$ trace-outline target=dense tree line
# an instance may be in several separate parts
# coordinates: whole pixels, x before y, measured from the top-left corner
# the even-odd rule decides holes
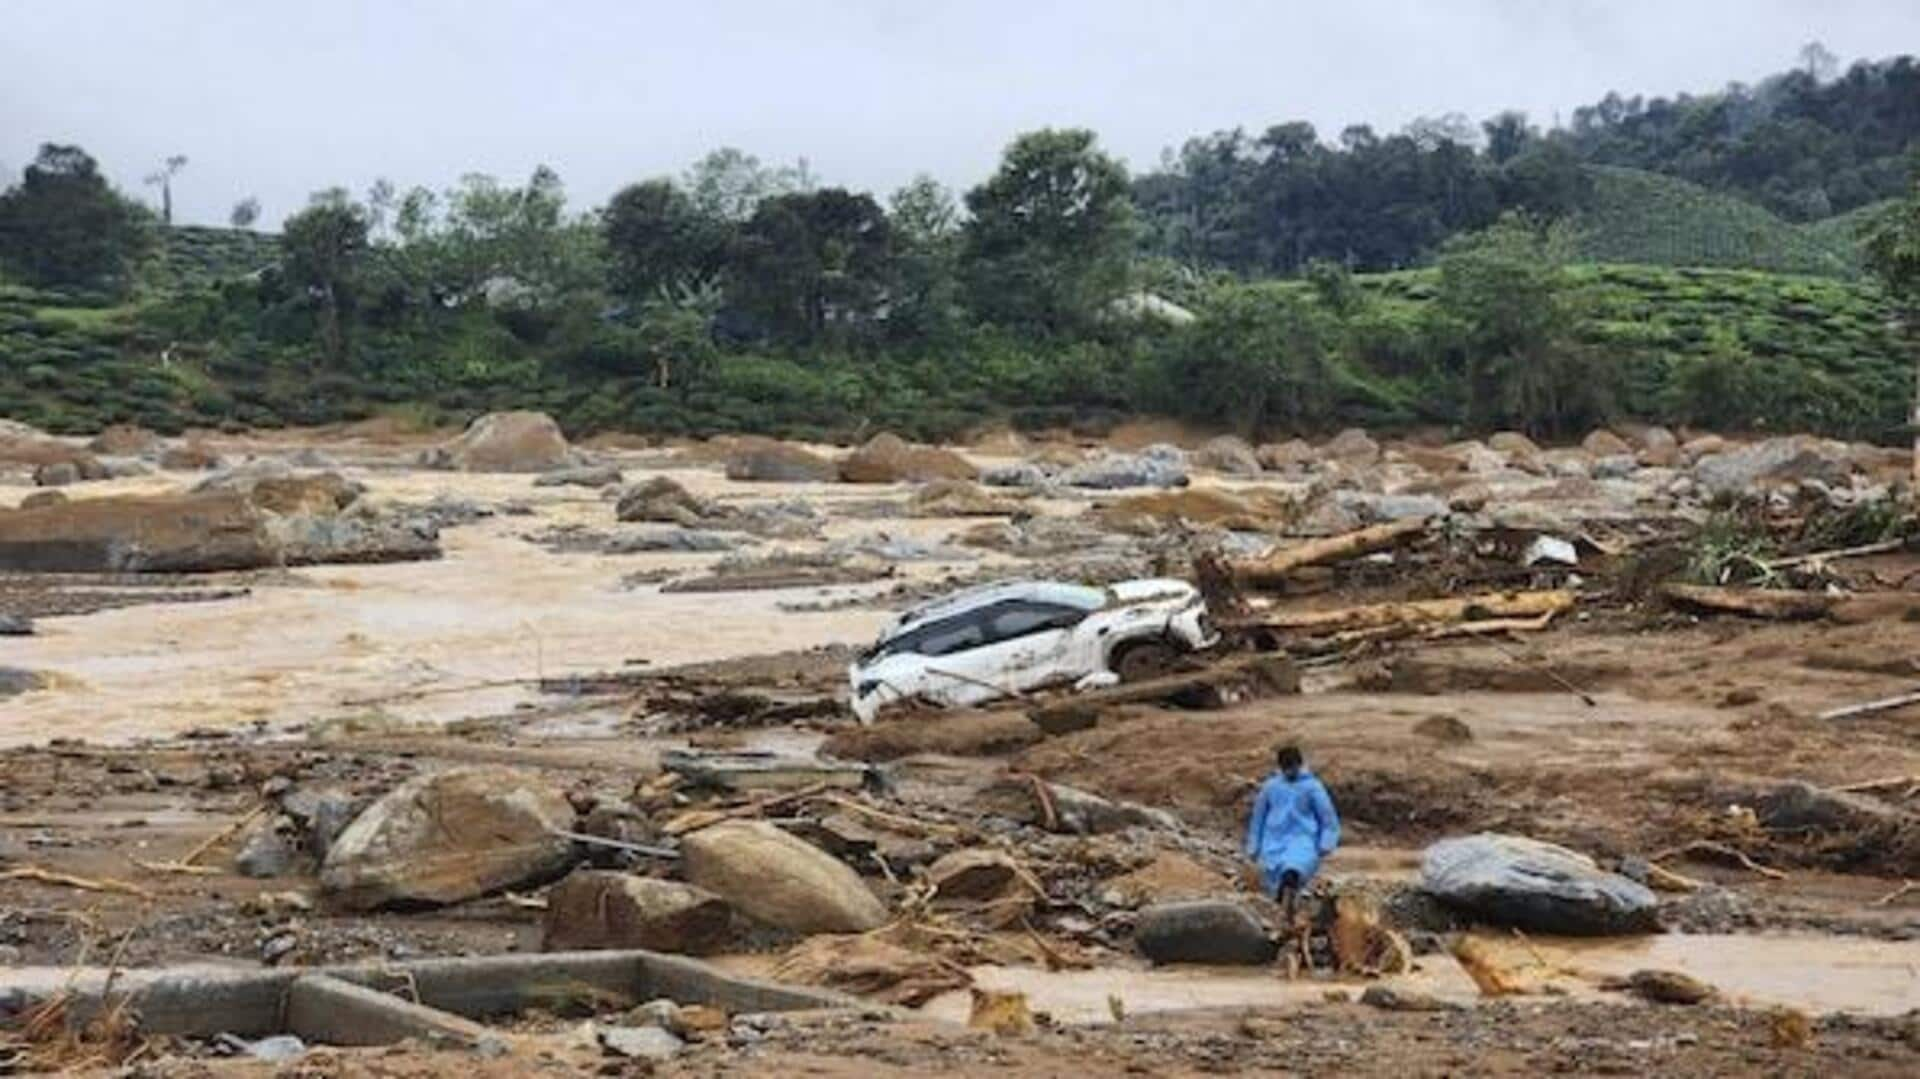
[[[992,174],[959,197],[924,176],[886,198],[818,183],[806,164],[774,168],[735,148],[715,151],[678,176],[638,180],[592,211],[570,209],[559,175],[540,167],[519,185],[473,174],[448,189],[325,190],[285,222],[269,261],[213,282],[158,289],[141,278],[176,233],[110,186],[82,149],[49,145],[0,200],[0,268],[16,280],[89,302],[133,298],[121,317],[212,372],[257,372],[234,402],[196,382],[206,413],[327,419],[338,401],[467,403],[552,394],[578,424],[701,430],[758,426],[826,433],[885,415],[927,434],[949,434],[997,409],[1051,423],[1145,409],[1260,434],[1352,421],[1571,432],[1623,410],[1676,422],[1779,423],[1885,434],[1883,347],[1872,309],[1853,298],[1830,354],[1813,359],[1772,312],[1744,327],[1680,325],[1662,339],[1592,297],[1601,281],[1575,264],[1577,224],[1599,159],[1672,169],[1760,199],[1820,187],[1830,207],[1891,192],[1882,174],[1913,141],[1912,62],[1903,58],[1833,76],[1812,66],[1746,89],[1675,102],[1602,102],[1564,130],[1541,131],[1513,112],[1474,125],[1459,115],[1418,122],[1393,135],[1351,126],[1330,144],[1306,123],[1196,138],[1150,173],[1132,178],[1088,130],[1037,130],[1014,138]],[[57,383],[46,352],[18,360],[0,323],[0,376]],[[1354,274],[1427,265],[1413,294]],[[1768,158],[1789,129],[1810,139]],[[1676,288],[1674,301],[1705,310],[1707,298]],[[251,224],[259,205],[244,200],[234,218]]]
[[[1253,137],[1238,129],[1191,140],[1133,185],[1148,251],[1251,274],[1294,274],[1316,259],[1330,259],[1359,270],[1390,270],[1426,262],[1448,235],[1484,227],[1507,210],[1561,218],[1584,208],[1591,188],[1587,165],[1625,166],[1676,177],[1745,198],[1795,222],[1821,219],[1901,194],[1920,135],[1920,63],[1910,56],[1856,64],[1836,78],[1819,46],[1809,46],[1807,66],[1767,78],[1754,87],[1735,84],[1718,93],[1650,98],[1614,94],[1574,112],[1570,126],[1543,131],[1518,112],[1505,112],[1476,126],[1458,115],[1418,121],[1399,134],[1383,135],[1364,125],[1346,128],[1331,142],[1306,123],[1281,124]]]

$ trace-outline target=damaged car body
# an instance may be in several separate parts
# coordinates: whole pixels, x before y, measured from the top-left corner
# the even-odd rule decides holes
[[[915,700],[947,707],[974,705],[1050,686],[1088,688],[1160,674],[1180,654],[1210,647],[1219,639],[1200,594],[1189,582],[1173,579],[1144,579],[1117,583],[1103,588],[1052,581],[1011,581],[963,591],[907,611],[893,622],[849,670],[853,710],[862,723],[869,723],[887,706]]]

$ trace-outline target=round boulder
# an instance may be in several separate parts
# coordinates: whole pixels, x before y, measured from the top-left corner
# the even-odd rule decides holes
[[[950,450],[911,444],[890,433],[882,432],[841,460],[839,468],[840,479],[850,483],[927,482],[937,480],[971,480],[978,477],[978,470],[962,456]]]
[[[459,437],[430,453],[429,464],[464,472],[546,472],[573,464],[571,450],[557,423],[545,413],[532,411],[513,411],[487,414],[475,419]]]
[[[688,881],[717,895],[756,922],[800,933],[860,933],[875,929],[886,921],[887,911],[861,878],[841,861],[764,821],[736,821],[717,824],[688,834],[682,840],[682,868]]]

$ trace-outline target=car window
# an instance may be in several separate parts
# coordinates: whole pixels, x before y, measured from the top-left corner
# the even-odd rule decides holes
[[[980,611],[931,626],[915,635],[917,639],[911,642],[907,650],[926,656],[943,656],[980,646],[987,641]]]
[[[1013,639],[1049,629],[1062,628],[1075,624],[1085,616],[1086,612],[1060,605],[1032,602],[1017,601],[997,606],[988,625],[988,640],[994,642]]]
[[[1067,605],[1025,601],[1004,601],[951,617],[917,629],[887,643],[879,654],[915,654],[927,656],[944,656],[1054,628],[1070,626],[1085,618],[1088,612]]]

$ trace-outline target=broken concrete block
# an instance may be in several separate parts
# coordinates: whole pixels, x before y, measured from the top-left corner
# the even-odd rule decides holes
[[[700,955],[718,950],[728,939],[733,916],[725,901],[710,892],[684,883],[612,871],[578,869],[548,891],[542,947],[545,951],[638,949]]]
[[[763,821],[736,821],[717,824],[688,834],[682,840],[683,869],[689,882],[716,894],[753,920],[799,933],[864,932],[881,926],[888,912],[860,877],[839,860]]]
[[[323,891],[334,903],[351,910],[454,903],[506,888],[547,881],[565,873],[575,858],[573,841],[555,833],[573,829],[573,809],[562,793],[536,778],[503,766],[477,766],[416,777],[376,801],[337,837],[326,857],[320,878]]]
[[[1142,954],[1156,963],[1262,964],[1272,961],[1277,951],[1262,925],[1245,904],[1234,900],[1204,899],[1155,905],[1142,911],[1135,928],[1135,942]]]

